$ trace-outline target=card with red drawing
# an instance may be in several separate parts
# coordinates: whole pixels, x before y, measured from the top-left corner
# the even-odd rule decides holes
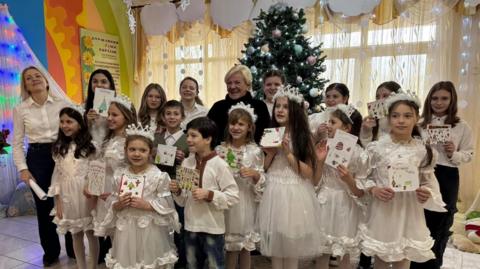
[[[383,118],[387,116],[387,111],[386,105],[384,100],[378,100],[376,101],[375,101],[367,103],[368,112],[369,116],[374,117],[372,118],[378,119]]]
[[[396,192],[414,191],[419,188],[419,177],[418,170],[415,166],[411,165],[399,165],[398,163],[395,165],[389,165],[387,168],[390,187]]]
[[[120,196],[128,193],[132,193],[132,197],[136,197],[141,198],[143,195],[143,191],[145,183],[146,176],[144,175],[134,175],[127,173],[123,174],[122,173],[121,180],[120,188],[119,192]]]
[[[327,142],[328,153],[326,158],[325,163],[335,168],[339,165],[343,165],[343,166],[347,167],[352,157],[358,138],[358,137],[338,129],[337,129],[334,136],[331,140]]]
[[[285,133],[285,127],[277,127],[275,128],[268,128],[264,129],[264,130],[260,143],[261,146],[265,148],[271,148],[280,147],[282,143],[283,137]]]

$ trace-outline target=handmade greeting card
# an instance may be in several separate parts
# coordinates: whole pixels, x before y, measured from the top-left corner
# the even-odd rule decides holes
[[[184,167],[180,166],[182,167],[177,167],[176,174],[176,179],[178,183],[179,188],[186,190],[191,191],[194,189],[199,187],[199,182],[200,174],[199,170]]]
[[[269,148],[277,147],[281,146],[283,138],[285,131],[285,127],[278,127],[276,128],[268,128],[264,129],[264,132],[261,139],[260,144],[262,147]]]
[[[110,103],[115,96],[115,91],[108,89],[99,88],[95,88],[95,94],[94,98],[93,109],[97,111],[101,116],[107,117],[108,115],[108,110]]]
[[[335,168],[340,164],[347,167],[350,160],[353,154],[353,151],[357,143],[358,137],[338,129],[337,128],[334,138],[327,142],[328,151],[325,163]]]
[[[145,183],[145,175],[134,175],[127,173],[123,174],[122,173],[119,194],[122,195],[129,193],[132,193],[132,197],[137,197],[141,198],[143,194],[143,190]]]
[[[386,117],[388,111],[386,107],[385,102],[384,100],[379,100],[375,101],[367,103],[368,113],[368,114],[376,119],[378,119]]]
[[[415,166],[409,165],[401,165],[399,166],[393,165],[387,167],[390,186],[395,192],[411,191],[415,191],[419,186],[419,177],[418,170]]]
[[[94,160],[89,162],[89,169],[87,173],[87,182],[88,180],[87,187],[88,191],[90,194],[98,196],[104,193],[105,184],[106,170],[106,164],[104,161],[98,160]]]
[[[155,159],[155,163],[158,164],[169,166],[173,166],[174,165],[177,148],[178,147],[167,145],[161,144],[157,144],[157,153]]]
[[[427,126],[427,131],[429,139],[431,144],[442,144],[451,141],[451,125],[445,124],[447,125],[434,125],[430,124],[428,125]]]

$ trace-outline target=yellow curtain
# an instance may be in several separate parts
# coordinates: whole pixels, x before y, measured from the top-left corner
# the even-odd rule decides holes
[[[368,16],[359,16],[355,22],[343,22],[331,17],[318,7],[306,10],[307,23],[310,30],[308,34],[314,44],[323,42],[324,53],[328,56],[325,64],[327,68],[323,76],[333,82],[344,82],[351,91],[351,102],[359,108],[362,113],[366,113],[366,102],[373,100],[377,85],[386,80],[394,80],[400,83],[404,89],[416,91],[422,101],[432,85],[439,80],[450,80],[454,82],[459,92],[460,116],[468,122],[473,130],[476,143],[476,152],[480,152],[479,134],[480,122],[474,118],[480,111],[479,85],[480,55],[479,13],[471,12],[474,16],[464,17],[462,12],[457,12],[459,3],[455,1],[445,1],[446,5],[440,9],[430,1],[426,1],[397,13],[395,18],[380,25]],[[151,82],[159,83],[166,88],[168,99],[179,99],[178,91],[179,81],[186,76],[194,76],[201,85],[200,96],[208,108],[226,95],[224,75],[238,60],[242,55],[243,44],[247,42],[254,26],[249,21],[237,27],[229,33],[214,27],[206,13],[204,23],[179,24],[165,37],[145,37],[138,18],[139,27],[137,31],[137,57],[136,84],[137,92],[133,98],[138,102],[144,87]],[[460,196],[462,208],[468,207],[480,187],[480,181],[475,179],[475,172],[479,173],[480,159],[477,154],[473,162],[461,167],[461,185]],[[437,12],[437,16],[432,16],[432,12]]]

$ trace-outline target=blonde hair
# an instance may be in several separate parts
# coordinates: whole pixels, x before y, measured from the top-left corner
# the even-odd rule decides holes
[[[237,73],[240,73],[243,77],[246,84],[250,87],[251,87],[253,78],[250,70],[247,66],[243,65],[236,65],[230,69],[225,76],[224,80],[226,84],[227,82],[227,80],[233,75]]]
[[[25,81],[25,74],[28,70],[32,70],[33,69],[39,72],[45,80],[47,85],[47,91],[50,96],[49,85],[49,81],[47,78],[40,69],[34,66],[29,66],[22,71],[21,76],[21,86],[20,84],[21,90],[21,96],[22,100],[25,100],[29,98],[30,96],[30,94],[26,88]]]

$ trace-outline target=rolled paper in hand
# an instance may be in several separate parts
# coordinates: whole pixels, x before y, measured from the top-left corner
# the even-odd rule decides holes
[[[47,198],[47,194],[40,188],[36,182],[31,179],[30,178],[29,183],[31,188],[40,200],[46,200]]]

